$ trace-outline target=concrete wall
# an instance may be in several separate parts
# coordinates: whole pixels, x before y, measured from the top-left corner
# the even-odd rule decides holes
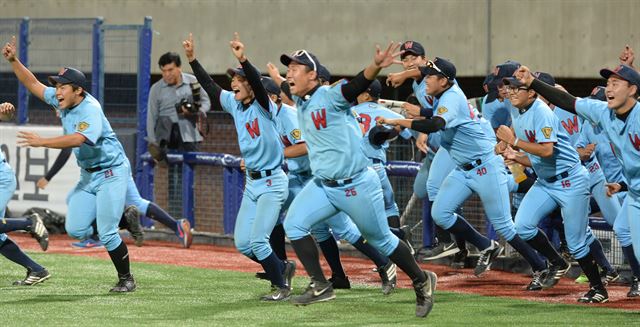
[[[5,0],[0,2],[2,17],[105,17],[105,24],[141,24],[144,16],[152,16],[155,33],[153,43],[153,62],[165,51],[181,51],[181,42],[191,31],[195,35],[197,56],[211,73],[223,73],[226,68],[236,64],[227,44],[234,31],[238,31],[246,45],[249,58],[262,69],[268,61],[277,62],[280,54],[302,48],[310,49],[335,75],[354,74],[371,61],[375,43],[413,39],[425,44],[429,57],[440,56],[454,60],[460,76],[480,76],[486,74],[490,66],[511,58],[539,70],[545,70],[564,77],[596,77],[598,67],[615,64],[621,48],[627,43],[640,49],[637,32],[640,28],[640,2],[632,0],[476,0],[395,0],[356,0],[350,1],[314,0],[160,0]],[[153,73],[159,69],[153,64]]]

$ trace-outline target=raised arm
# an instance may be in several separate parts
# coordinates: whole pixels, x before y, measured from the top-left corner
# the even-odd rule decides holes
[[[269,105],[270,101],[267,93],[260,79],[260,73],[248,60],[244,53],[244,44],[239,40],[239,35],[236,31],[234,34],[234,39],[230,42],[230,46],[234,55],[240,63],[244,72],[245,72],[247,80],[253,91],[256,100],[265,111],[270,112],[270,107]]]
[[[18,80],[35,96],[44,101],[44,93],[46,86],[37,79],[19,60],[16,56],[16,39],[13,35],[11,42],[6,43],[2,50],[2,53],[5,58],[10,64]]]
[[[534,78],[530,72],[529,68],[525,66],[521,66],[515,74],[516,77],[523,83],[535,91],[546,99],[551,103],[561,108],[576,115],[575,104],[577,98],[570,94],[553,86],[547,84],[539,80]]]
[[[195,57],[195,42],[194,44],[192,33],[189,33],[189,37],[182,43],[185,53],[193,72],[202,88],[207,94],[215,107],[221,107],[220,102],[220,93],[222,92],[222,88],[217,84],[213,80],[206,71],[200,64]]]
[[[370,84],[377,76],[382,69],[394,64],[395,57],[399,56],[403,52],[395,52],[401,45],[391,42],[385,51],[381,51],[380,47],[376,44],[376,51],[373,62],[346,84],[342,85],[342,94],[348,102],[354,102],[359,94],[366,91]]]

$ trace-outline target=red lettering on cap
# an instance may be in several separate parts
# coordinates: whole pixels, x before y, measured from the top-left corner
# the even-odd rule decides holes
[[[591,93],[591,95],[595,95],[597,94],[599,89],[598,87],[594,87]]]
[[[68,68],[61,68],[61,69],[58,74],[60,76],[64,75],[66,73],[67,69]]]
[[[405,49],[411,49],[413,46],[413,41],[406,41],[404,45]]]

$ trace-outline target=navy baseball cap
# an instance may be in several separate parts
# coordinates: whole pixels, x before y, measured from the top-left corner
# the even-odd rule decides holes
[[[372,82],[369,86],[366,92],[369,93],[370,96],[374,98],[380,98],[382,87],[380,81],[377,79],[376,79],[372,81]]]
[[[411,54],[415,55],[416,56],[425,56],[425,51],[422,45],[419,43],[415,41],[406,41],[401,46],[399,50],[404,51],[401,55],[401,59],[403,59],[406,55]]]
[[[487,95],[486,103],[490,103],[497,99],[498,95],[497,85],[495,79],[495,74],[494,76],[492,72],[486,76],[484,81],[483,82],[483,88]]]
[[[270,77],[262,76],[261,81],[265,89],[269,94],[280,95],[280,89],[274,81]]]
[[[302,49],[294,52],[290,55],[284,54],[281,55],[280,60],[283,65],[288,66],[292,62],[296,62],[296,63],[310,67],[312,70],[318,72],[320,63],[316,56],[306,50]]]
[[[509,60],[504,63],[496,66],[494,70],[494,74],[497,78],[496,79],[497,81],[501,81],[506,77],[511,77],[519,68],[521,66],[520,63],[513,61]]]
[[[640,74],[634,69],[626,65],[622,64],[615,68],[616,69],[611,70],[607,68],[600,70],[600,74],[603,78],[608,79],[611,75],[615,75],[628,82],[638,87],[640,92]]]
[[[331,74],[329,70],[323,65],[319,64],[318,67],[317,74],[318,72],[318,78],[319,78],[323,81],[330,82],[331,78]]]
[[[502,79],[503,83],[505,86],[522,87],[526,87],[526,85],[525,84],[520,82],[521,81],[514,77],[506,77]]]
[[[605,87],[601,86],[596,86],[592,91],[589,97],[589,98],[598,100],[602,101],[606,101]]]
[[[554,78],[551,74],[543,72],[535,72],[533,74],[535,78],[549,85],[554,86],[555,86],[556,83]]]
[[[243,76],[241,77],[246,77],[246,75],[244,71],[241,66],[234,68],[230,68],[226,71],[229,76],[232,77],[236,75]]]
[[[49,76],[48,80],[51,85],[54,86],[58,83],[63,84],[72,84],[81,87],[87,92],[86,81],[86,77],[81,71],[71,67],[65,67],[60,70],[58,74],[53,76]]]
[[[427,76],[432,75],[440,75],[446,77],[449,81],[453,82],[456,77],[456,68],[453,63],[445,59],[437,57],[433,61],[429,61],[425,67],[419,67],[422,74]]]

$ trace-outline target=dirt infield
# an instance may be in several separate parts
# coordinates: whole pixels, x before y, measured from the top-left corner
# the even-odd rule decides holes
[[[575,300],[587,291],[587,284],[577,284],[568,278],[562,279],[558,285],[552,289],[538,292],[528,292],[524,290],[530,280],[529,276],[498,271],[490,271],[479,277],[474,277],[472,269],[455,270],[445,266],[423,264],[422,267],[436,272],[439,276],[438,285],[439,290],[499,297],[508,297],[550,303],[563,303],[580,305]],[[136,247],[127,240],[132,261],[224,270],[255,272],[262,269],[259,265],[241,255],[234,248],[194,244],[191,249],[184,249],[176,243],[153,241],[146,241],[144,247]],[[377,285],[379,281],[378,274],[372,271],[373,265],[369,260],[343,256],[343,263],[352,283]],[[97,257],[108,260],[109,256],[104,249],[78,249],[70,246],[72,240],[65,236],[52,236],[48,252],[73,255]],[[640,311],[640,298],[630,299],[626,297],[628,286],[615,284],[608,287],[610,302],[598,306]],[[26,235],[14,234],[11,237],[26,250],[39,251],[39,247],[35,241]],[[411,284],[405,274],[399,273],[399,287],[410,288]],[[297,276],[306,277],[304,270],[299,268]],[[288,254],[293,258],[293,252]],[[328,273],[328,266],[324,268]]]

